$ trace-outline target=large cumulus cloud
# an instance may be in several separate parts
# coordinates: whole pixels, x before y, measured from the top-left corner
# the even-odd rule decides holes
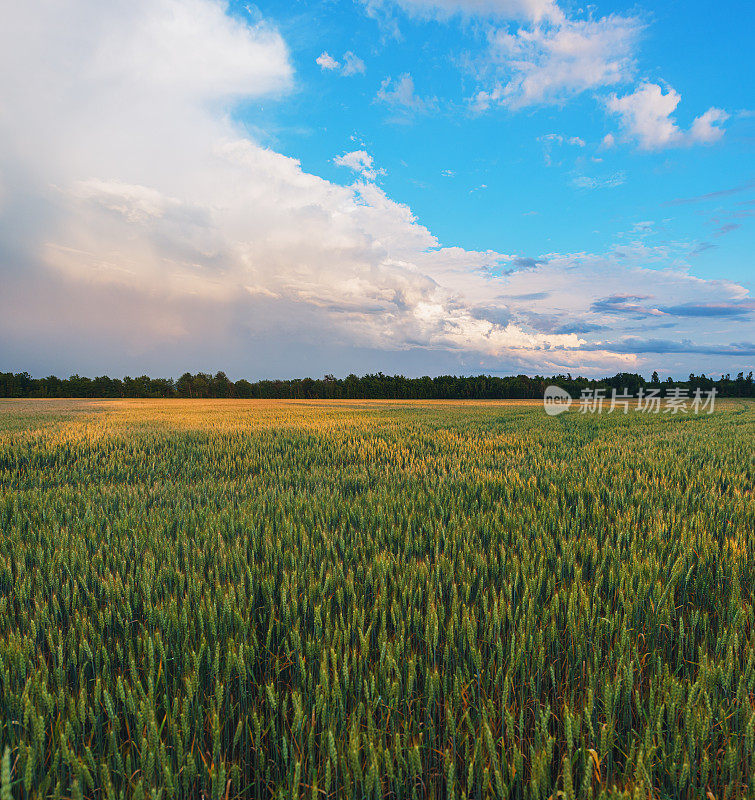
[[[264,355],[306,351],[326,358],[377,351],[424,352],[428,369],[453,364],[534,370],[566,367],[600,371],[637,365],[638,355],[596,339],[612,310],[594,306],[603,297],[621,293],[639,274],[659,307],[738,302],[747,294],[738,286],[692,279],[683,265],[670,270],[647,269],[645,255],[525,258],[495,252],[443,247],[408,207],[389,198],[368,176],[344,187],[305,172],[297,160],[265,148],[242,132],[230,115],[239,98],[283,98],[295,82],[285,41],[272,26],[230,16],[225,5],[214,0],[137,0],[103,3],[79,0],[64,4],[36,0],[12,7],[0,37],[0,223],[0,336],[14,359],[34,359],[41,351],[60,364],[92,369],[142,364],[170,373],[180,353],[188,369],[209,363],[251,375],[328,367],[310,360],[276,364]]]

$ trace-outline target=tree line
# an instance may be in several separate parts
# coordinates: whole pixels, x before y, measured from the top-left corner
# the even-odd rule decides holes
[[[116,378],[105,376],[91,378],[79,376],[34,378],[28,373],[0,373],[0,398],[190,398],[289,399],[540,399],[548,385],[559,385],[577,399],[584,390],[604,389],[609,397],[612,389],[636,395],[640,389],[659,388],[662,395],[671,387],[687,389],[691,395],[698,389],[705,392],[715,388],[718,397],[755,397],[752,370],[745,376],[741,371],[733,379],[729,373],[719,378],[690,374],[686,381],[675,381],[670,377],[662,382],[655,371],[649,380],[636,373],[619,373],[611,377],[592,379],[568,374],[549,377],[520,375],[499,377],[487,375],[471,376],[444,376],[411,378],[400,375],[368,374],[360,377],[353,374],[341,379],[329,374],[320,379],[305,378],[284,380],[232,381],[224,372],[184,374],[179,378],[151,378],[147,376]]]

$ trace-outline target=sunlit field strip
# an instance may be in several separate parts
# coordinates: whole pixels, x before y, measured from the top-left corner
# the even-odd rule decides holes
[[[0,405],[0,581],[0,687],[3,764],[18,797],[282,797],[599,797],[751,797],[755,794],[753,589],[755,578],[753,404],[721,400],[712,416],[624,413],[546,417],[539,401],[128,401],[3,401]]]

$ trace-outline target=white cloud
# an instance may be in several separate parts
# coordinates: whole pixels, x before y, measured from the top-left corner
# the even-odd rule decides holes
[[[602,177],[577,176],[572,179],[572,183],[576,188],[588,190],[592,190],[606,188],[614,188],[624,183],[626,179],[626,175],[622,170]]]
[[[716,142],[722,137],[725,130],[717,125],[723,123],[730,117],[727,113],[721,109],[712,107],[694,120],[689,132],[689,138],[694,142],[709,144]]]
[[[694,120],[689,132],[685,132],[679,127],[673,115],[681,99],[681,95],[670,86],[665,93],[660,85],[646,82],[640,85],[633,93],[620,97],[614,94],[607,101],[607,108],[621,117],[622,125],[628,136],[636,140],[642,149],[655,150],[678,145],[700,143],[713,143],[722,137],[724,130],[716,125],[728,119],[728,114],[719,109],[712,108]]]
[[[63,12],[55,2],[41,0],[27,4],[57,21],[63,46],[72,48],[86,40],[93,40],[94,50],[89,56],[92,70],[86,77],[101,84],[122,78],[121,70],[130,70],[130,81],[154,92],[178,92],[195,99],[240,96],[259,96],[283,90],[290,84],[292,73],[285,44],[279,34],[262,23],[250,26],[225,14],[225,3],[202,0],[161,0],[152,3],[136,0],[134,10],[128,10],[123,0],[115,0],[107,13],[92,4],[73,3],[70,16]],[[125,31],[117,28],[119,17],[131,23]],[[94,30],[75,32],[80,23]],[[90,11],[76,18],[83,5]]]
[[[613,14],[598,18],[573,18],[564,13],[556,0],[362,0],[369,13],[383,20],[393,4],[414,17],[446,21],[454,17],[487,19],[490,23],[488,51],[471,65],[482,88],[471,99],[471,106],[479,112],[497,105],[519,108],[537,104],[560,103],[583,92],[627,82],[632,78],[635,68],[635,48],[645,24],[639,16]],[[504,24],[512,21],[524,22],[519,28]],[[393,23],[394,33],[398,34],[398,27]]]
[[[444,20],[456,15],[463,17],[481,17],[505,19],[522,19],[538,21],[544,18],[560,19],[562,14],[555,0],[392,0],[409,15]],[[391,0],[362,0],[372,14],[391,4]]]
[[[358,74],[364,74],[365,70],[365,65],[362,59],[358,57],[354,52],[348,51],[344,53],[342,63],[331,56],[327,51],[323,51],[316,61],[323,71],[339,71],[342,76],[350,76]]]
[[[655,224],[654,222],[649,220],[639,221],[634,224],[632,229],[632,233],[636,235],[643,235],[648,234],[653,232]]]
[[[586,146],[586,142],[581,137],[575,136],[567,137],[563,135],[555,133],[550,133],[538,137],[537,141],[543,145],[544,155],[546,165],[551,165],[553,152],[554,147],[566,145],[574,146],[582,148]]]
[[[390,76],[382,81],[381,86],[377,94],[377,99],[397,111],[404,113],[424,113],[433,110],[437,105],[437,100],[433,98],[423,98],[416,94],[413,78],[410,74],[404,73],[394,81]]]
[[[344,62],[342,73],[344,76],[348,76],[365,73],[365,66],[364,61],[351,51],[347,51],[343,56]]]
[[[612,149],[615,145],[615,138],[612,133],[607,133],[603,138],[601,142],[601,149]]]
[[[611,15],[600,19],[574,20],[564,18],[556,23],[544,23],[510,32],[503,28],[492,31],[486,59],[480,66],[480,78],[484,81],[492,79],[492,87],[478,92],[472,103],[480,111],[498,103],[517,109],[534,104],[561,102],[576,94],[626,81],[634,71],[634,49],[643,26],[639,18]]]
[[[123,183],[119,181],[109,181],[98,179],[91,179],[73,183],[69,196],[81,200],[95,202],[105,209],[125,217],[129,222],[138,223],[164,218],[169,209],[181,205],[177,200],[166,197],[153,188]]]
[[[349,152],[334,158],[334,163],[338,166],[346,167],[361,175],[364,178],[368,180],[374,180],[377,176],[385,173],[385,169],[376,169],[374,165],[373,157],[363,149],[357,151]]]
[[[614,95],[607,100],[608,110],[621,116],[623,125],[629,134],[638,140],[641,147],[645,149],[657,149],[680,143],[682,139],[682,133],[672,116],[682,97],[670,86],[666,94],[658,84],[644,83],[633,93],[620,98]]]
[[[575,136],[567,137],[563,135],[555,133],[550,133],[538,137],[538,141],[546,145],[562,145],[566,144],[581,147],[585,147],[586,143],[581,137]]]
[[[320,66],[323,71],[331,71],[340,69],[341,66],[339,62],[327,53],[327,51],[323,51],[316,59],[316,63]]]

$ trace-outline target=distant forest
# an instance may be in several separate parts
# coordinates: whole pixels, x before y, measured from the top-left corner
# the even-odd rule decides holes
[[[91,378],[74,375],[63,379],[55,377],[33,378],[27,373],[0,373],[0,397],[9,398],[222,398],[261,399],[542,399],[546,386],[556,384],[578,399],[583,389],[605,389],[609,398],[612,389],[636,395],[640,388],[660,388],[662,394],[670,387],[676,386],[688,390],[691,396],[697,388],[705,392],[715,388],[719,397],[755,397],[752,370],[745,376],[741,371],[734,379],[729,373],[717,379],[691,373],[686,381],[660,380],[656,371],[648,382],[640,374],[624,373],[600,379],[573,377],[569,374],[549,377],[519,375],[507,377],[481,376],[448,376],[409,378],[399,375],[370,374],[360,377],[352,374],[343,379],[328,375],[321,379],[262,380],[254,382],[243,380],[231,381],[224,372],[184,374],[178,379],[141,377],[112,378],[105,376]]]

